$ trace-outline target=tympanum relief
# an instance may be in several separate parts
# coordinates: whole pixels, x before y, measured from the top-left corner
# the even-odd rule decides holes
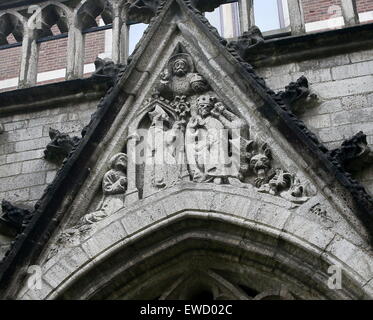
[[[127,155],[122,153],[115,155],[110,161],[110,170],[103,176],[102,200],[96,210],[84,217],[86,223],[95,223],[126,206],[127,179],[137,190],[139,199],[145,198],[164,189],[184,181],[199,183],[209,183],[229,185],[241,188],[254,188],[259,192],[281,197],[296,204],[301,204],[309,199],[308,188],[293,174],[275,166],[270,146],[266,143],[250,137],[249,125],[229,106],[222,101],[210,86],[206,78],[196,71],[192,57],[185,53],[177,53],[170,58],[165,69],[161,72],[151,95],[143,104],[143,110],[129,136],[136,136],[137,142],[131,146],[127,145],[128,156],[135,154],[134,159],[134,174],[126,174]]]
[[[160,75],[151,95],[144,103],[136,119],[132,121],[127,138],[126,153],[119,153],[112,156],[107,165],[108,171],[103,175],[101,187],[98,194],[98,205],[89,213],[83,216],[73,228],[65,230],[56,241],[48,258],[52,257],[61,247],[73,246],[94,231],[95,224],[137,200],[146,198],[160,191],[183,182],[225,185],[253,190],[284,198],[297,206],[307,201],[312,194],[308,189],[309,182],[306,186],[293,174],[278,166],[269,144],[250,136],[249,124],[244,120],[229,106],[225,104],[211,88],[204,76],[196,72],[192,57],[184,52],[170,57],[166,68]],[[136,199],[132,197],[134,193],[135,188]]]

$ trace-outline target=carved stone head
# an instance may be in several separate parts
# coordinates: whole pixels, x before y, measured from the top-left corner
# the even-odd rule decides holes
[[[127,155],[124,153],[119,153],[115,155],[110,159],[110,166],[112,169],[116,169],[121,171],[125,171],[127,167],[127,163],[128,159]]]
[[[213,102],[213,98],[209,95],[201,95],[197,100],[197,111],[199,115],[203,118],[204,118],[210,115],[211,111],[212,110],[214,106]]]
[[[198,93],[202,93],[207,91],[208,89],[208,85],[206,81],[201,75],[197,74],[196,74],[190,79],[191,86],[194,92]]]
[[[263,143],[258,149],[253,152],[251,158],[250,156],[250,161],[249,165],[251,170],[258,175],[264,175],[270,170],[271,166],[270,164],[271,160],[271,153],[269,148],[267,144]]]
[[[193,61],[189,54],[184,53],[180,53],[171,57],[168,63],[168,68],[169,73],[173,75],[178,77],[182,77],[186,75],[187,73],[195,71],[194,70],[194,66]]]

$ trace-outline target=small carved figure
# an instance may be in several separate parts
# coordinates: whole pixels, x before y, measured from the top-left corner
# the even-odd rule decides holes
[[[62,162],[64,158],[68,156],[68,155],[76,144],[80,142],[80,138],[75,136],[71,137],[67,134],[62,133],[57,130],[50,128],[49,131],[49,135],[52,141],[47,145],[44,151],[44,155],[45,159],[58,164]]]
[[[101,59],[98,56],[94,62],[95,66],[95,71],[92,76],[95,77],[108,77],[115,78],[117,75],[122,65],[115,65],[113,61],[111,59],[107,58]]]
[[[318,99],[316,95],[311,93],[309,86],[308,80],[305,76],[301,76],[296,82],[292,82],[287,86],[285,87],[285,91],[280,91],[278,94],[286,105],[295,113],[298,113],[302,111],[306,108],[311,107]]]
[[[254,183],[257,188],[260,188],[263,184],[267,183],[273,174],[273,172],[270,176],[271,162],[271,152],[268,145],[265,142],[260,145],[253,143],[248,146],[254,149],[251,153],[248,153],[249,167],[256,176]]]
[[[264,39],[262,34],[260,30],[257,26],[252,26],[248,31],[244,32],[242,36],[239,37],[237,41],[231,41],[228,46],[233,48],[237,51],[241,58],[247,61],[248,61],[250,57],[250,50],[264,43]]]
[[[214,9],[218,7],[222,4],[226,3],[226,0],[192,0],[192,3],[195,8],[202,12],[206,12],[206,11],[210,12],[214,11]]]
[[[170,130],[170,117],[158,104],[153,111],[148,113],[151,120],[151,125],[148,131],[144,178],[144,186],[143,195],[146,196],[172,185],[178,181],[181,173],[179,164],[181,164],[180,159],[183,145],[180,138],[183,137],[185,122],[182,120],[174,122]],[[188,106],[184,105],[185,109]],[[182,107],[179,105],[181,111]]]
[[[158,0],[130,0],[132,1],[128,1],[127,5],[128,18],[132,21],[136,22],[140,22],[148,24],[153,16],[154,16],[159,5],[160,1]]]
[[[162,73],[160,77],[160,81],[157,89],[161,95],[168,99],[172,100],[176,96],[183,96],[188,97],[194,94],[203,92],[208,89],[208,85],[203,77],[194,71],[194,64],[190,55],[185,53],[180,53],[171,57],[166,68]]]
[[[113,156],[110,160],[109,164],[111,169],[105,174],[102,182],[103,198],[95,212],[88,214],[84,216],[84,221],[89,223],[93,223],[101,220],[113,213],[124,207],[124,195],[127,189],[127,178],[126,174],[127,164],[127,155],[123,153],[120,153]]]
[[[240,171],[240,131],[244,124],[238,117],[228,110],[221,102],[217,102],[215,98],[209,95],[201,95],[197,100],[197,115],[192,117],[187,125],[186,140],[186,149],[188,164],[191,171],[193,181],[198,182],[212,182],[220,184],[226,180],[232,184],[239,185],[243,184],[239,181]],[[229,138],[229,130],[231,131],[233,137]],[[231,151],[231,157],[229,153],[229,148]],[[237,132],[233,132],[234,128]]]

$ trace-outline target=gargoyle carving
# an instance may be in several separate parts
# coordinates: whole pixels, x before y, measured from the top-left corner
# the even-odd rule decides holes
[[[307,79],[305,76],[301,76],[296,82],[292,82],[287,86],[285,87],[285,91],[280,91],[278,94],[286,105],[295,113],[298,113],[302,111],[306,108],[311,107],[318,99],[316,95],[311,93],[309,88],[309,84]]]
[[[2,204],[2,210],[3,214],[0,218],[1,223],[6,225],[7,227],[16,231],[16,232],[20,232],[25,225],[29,220],[31,217],[31,211],[27,209],[17,207],[13,205],[9,202],[3,199]]]
[[[95,71],[92,76],[95,77],[105,77],[116,78],[116,77],[122,66],[121,64],[116,65],[111,59],[107,58],[102,59],[98,57],[97,57],[94,63],[95,65]]]
[[[202,12],[208,12],[215,11],[213,10],[223,4],[227,2],[224,0],[192,0],[192,3],[195,8]]]
[[[248,31],[244,32],[242,36],[239,37],[237,41],[231,41],[228,46],[235,49],[243,60],[248,61],[250,56],[250,51],[251,49],[260,45],[264,43],[264,39],[262,34],[260,30],[257,26],[252,26]]]
[[[264,184],[268,182],[270,178],[273,174],[271,171],[271,151],[269,147],[266,143],[258,144],[253,141],[249,143],[248,148],[252,150],[247,152],[246,158],[247,158],[249,165],[249,169],[253,172],[256,177],[254,183],[257,188],[259,188]]]
[[[47,145],[44,151],[44,156],[46,160],[56,163],[60,164],[66,156],[70,153],[72,149],[81,139],[75,136],[71,137],[67,134],[62,133],[57,130],[50,128],[49,135],[52,141]]]
[[[128,2],[127,7],[128,17],[130,21],[135,22],[140,22],[148,24],[153,16],[154,16],[159,5],[160,1],[161,0],[132,0]]]
[[[360,170],[369,165],[373,164],[373,151],[369,147],[367,143],[366,135],[361,131],[349,139],[345,140],[342,144],[341,147],[330,151],[328,155],[331,160],[335,165],[348,172],[354,173]]]

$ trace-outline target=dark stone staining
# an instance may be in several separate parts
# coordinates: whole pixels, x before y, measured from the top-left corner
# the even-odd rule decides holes
[[[318,99],[316,95],[311,93],[309,88],[309,84],[307,79],[305,76],[301,76],[296,82],[292,82],[287,86],[285,87],[285,91],[281,91],[277,94],[282,100],[290,109],[293,113],[299,113],[303,111],[307,108],[312,106]]]
[[[79,142],[81,139],[75,136],[71,137],[67,134],[62,133],[57,130],[50,128],[49,135],[52,141],[46,146],[46,150],[44,151],[44,155],[45,159],[54,163],[61,164],[62,162]]]
[[[13,236],[22,231],[32,217],[31,211],[27,209],[18,207],[13,205],[9,202],[3,199],[2,204],[2,211],[3,213],[0,218],[0,230],[1,232],[10,236]]]
[[[363,169],[369,165],[373,165],[373,153],[370,149],[367,143],[366,135],[361,131],[349,139],[344,141],[340,147],[329,152],[328,155],[332,163],[342,170],[352,173],[355,173]]]
[[[246,61],[249,61],[251,58],[251,50],[256,47],[258,47],[264,43],[264,39],[262,34],[260,30],[257,26],[252,26],[248,31],[244,32],[242,36],[239,37],[237,41],[231,41],[227,46],[233,49],[238,53],[240,57]]]

